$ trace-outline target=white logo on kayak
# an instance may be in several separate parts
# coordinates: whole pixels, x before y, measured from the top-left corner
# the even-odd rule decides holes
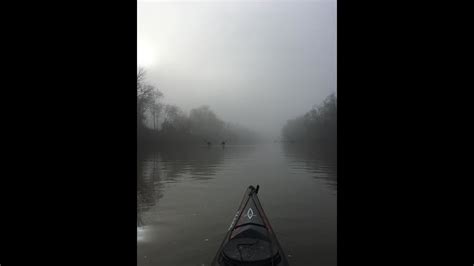
[[[249,219],[253,219],[252,218],[254,215],[253,211],[250,207],[247,212],[247,216]]]

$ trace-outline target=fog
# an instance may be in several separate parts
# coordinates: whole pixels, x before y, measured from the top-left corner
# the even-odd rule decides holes
[[[278,138],[286,121],[309,111],[313,106],[320,103],[329,95],[337,92],[336,74],[336,25],[336,1],[324,1],[258,2],[254,1],[186,2],[138,2],[138,64],[147,70],[147,81],[157,87],[164,95],[163,101],[178,106],[186,112],[203,105],[207,105],[222,119],[229,122],[237,123],[273,138]]]

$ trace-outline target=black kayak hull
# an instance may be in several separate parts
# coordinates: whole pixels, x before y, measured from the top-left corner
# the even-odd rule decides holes
[[[249,186],[229,227],[226,235],[211,265],[216,266],[245,265],[265,266],[263,265],[284,266],[289,265],[285,254],[279,243],[267,217],[264,212],[257,195],[259,187]]]

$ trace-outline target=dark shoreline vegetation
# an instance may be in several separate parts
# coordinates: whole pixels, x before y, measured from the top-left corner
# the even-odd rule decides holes
[[[139,150],[182,146],[182,147],[191,146],[237,144],[254,144],[262,140],[262,137],[255,132],[239,125],[226,122],[220,118],[207,106],[201,106],[193,109],[187,114],[178,107],[163,102],[164,95],[156,87],[145,82],[146,73],[144,69],[139,69],[137,75],[137,145]],[[282,142],[302,144],[308,148],[327,150],[335,152],[337,143],[337,100],[334,93],[326,98],[322,104],[315,106],[305,114],[289,120],[282,129]]]
[[[330,151],[336,153],[337,141],[337,99],[334,93],[330,95],[319,105],[314,106],[311,110],[304,114],[288,121],[282,129],[282,133],[283,141],[291,143],[299,143],[303,144],[307,147]]]
[[[174,105],[165,104],[162,100],[164,96],[157,88],[145,82],[145,70],[139,69],[137,75],[137,144],[139,149],[150,147],[164,147],[168,145],[181,145],[185,146],[194,145],[250,144],[253,144],[260,140],[260,136],[254,132],[240,125],[225,122],[221,119],[207,106],[198,107],[193,109],[187,114],[178,107]]]

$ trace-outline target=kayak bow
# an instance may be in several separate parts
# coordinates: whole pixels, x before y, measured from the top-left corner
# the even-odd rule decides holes
[[[285,255],[264,212],[257,195],[260,186],[255,187],[249,186],[232,221],[227,233],[212,263],[213,266],[244,265],[253,265],[257,266],[270,265],[278,266],[289,265]]]

